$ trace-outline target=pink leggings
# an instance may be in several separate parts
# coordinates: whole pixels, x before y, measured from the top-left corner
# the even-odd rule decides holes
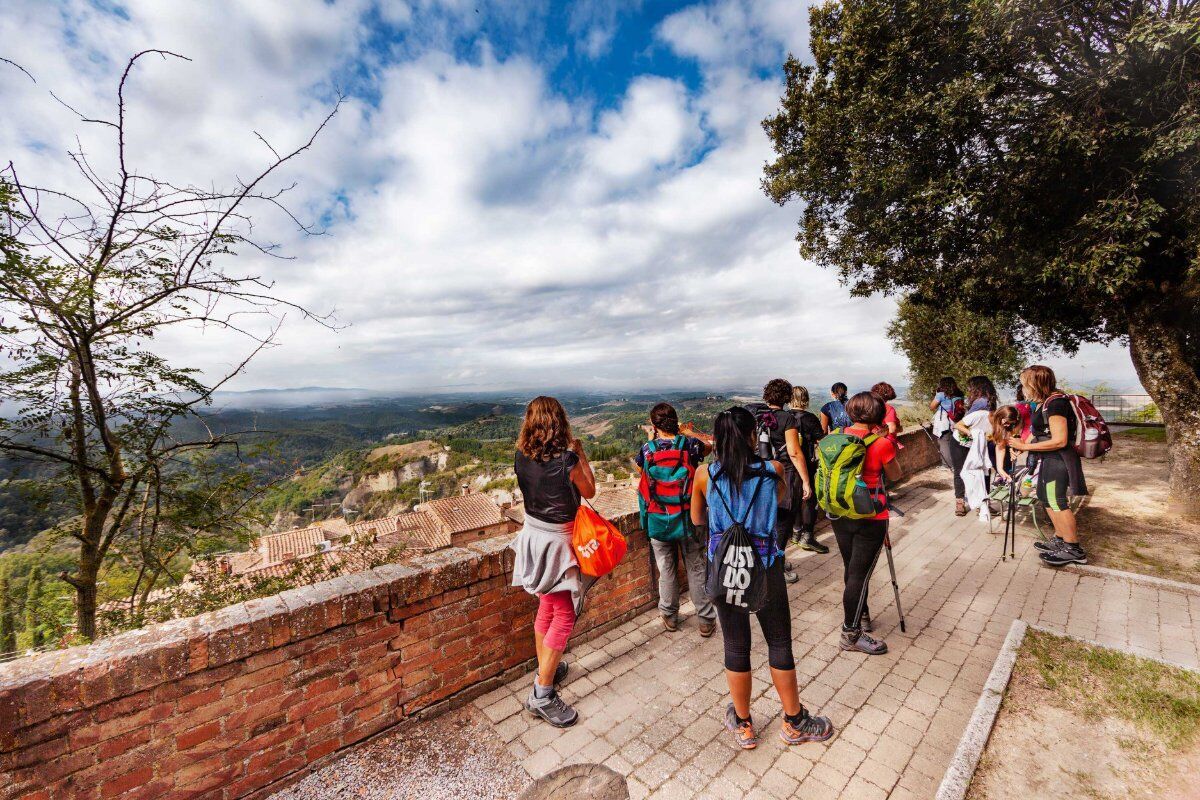
[[[540,595],[538,611],[535,619],[534,630],[544,636],[544,643],[549,649],[561,652],[565,650],[568,638],[573,629],[576,619],[570,591],[561,591]]]

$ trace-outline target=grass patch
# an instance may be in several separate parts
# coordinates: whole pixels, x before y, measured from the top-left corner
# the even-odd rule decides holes
[[[1040,631],[1029,630],[1016,668],[1036,672],[1046,687],[1055,693],[1051,701],[1094,720],[1117,714],[1152,732],[1172,750],[1179,750],[1194,742],[1200,729],[1200,674],[1191,672],[1104,648],[1095,647]]]
[[[1133,438],[1152,443],[1161,443],[1165,444],[1166,440],[1165,428],[1157,427],[1151,428],[1131,428],[1120,431],[1114,434],[1115,437],[1122,437]]]

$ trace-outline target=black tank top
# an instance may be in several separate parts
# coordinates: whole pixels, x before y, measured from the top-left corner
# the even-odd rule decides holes
[[[534,461],[519,451],[515,455],[514,468],[523,500],[525,513],[541,521],[553,524],[560,524],[573,521],[580,504],[580,496],[570,477],[570,473],[578,463],[578,457],[573,451],[567,451],[546,461]]]

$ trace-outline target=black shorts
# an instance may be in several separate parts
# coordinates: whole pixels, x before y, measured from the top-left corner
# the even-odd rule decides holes
[[[1047,508],[1053,511],[1070,510],[1067,494],[1069,483],[1069,476],[1066,463],[1063,458],[1057,455],[1050,455],[1041,457],[1036,490],[1038,500],[1042,502]]]

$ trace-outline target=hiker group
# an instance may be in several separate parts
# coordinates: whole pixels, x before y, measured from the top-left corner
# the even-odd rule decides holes
[[[1032,365],[1021,371],[1014,403],[1000,406],[993,382],[984,375],[968,378],[964,393],[953,376],[942,377],[928,406],[934,415],[927,431],[936,442],[944,465],[952,471],[957,516],[965,516],[975,510],[982,522],[989,523],[996,506],[994,486],[1003,486],[1011,495],[1008,504],[1011,511],[1020,498],[1031,497],[1044,509],[1054,528],[1054,537],[1035,544],[1045,565],[1058,567],[1073,563],[1086,564],[1087,556],[1081,545],[1071,498],[1088,494],[1082,460],[1103,456],[1112,448],[1112,439],[1104,420],[1088,398],[1059,390],[1054,372],[1044,365]]]
[[[701,433],[668,403],[655,404],[644,427],[647,439],[633,458],[639,470],[640,528],[647,536],[658,571],[659,614],[667,631],[679,630],[679,562],[683,563],[702,638],[721,628],[729,699],[724,724],[740,748],[749,749],[760,743],[751,717],[750,615],[756,616],[767,646],[770,674],[784,713],[779,735],[788,745],[827,740],[835,732],[828,718],[813,714],[801,703],[794,659],[787,584],[800,580],[784,554],[790,542],[820,555],[830,552],[814,535],[820,513],[829,519],[844,569],[840,649],[876,656],[887,652],[887,643],[873,636],[868,583],[882,552],[888,556],[901,630],[905,630],[887,530],[891,512],[888,485],[902,478],[896,391],[884,381],[850,397],[845,383],[833,384],[828,401],[813,414],[808,389],[776,378],[765,385],[761,402],[727,408],[715,416],[712,435]],[[575,724],[579,715],[556,690],[568,671],[562,657],[589,585],[619,562],[627,546],[620,532],[581,501],[595,496],[596,482],[580,440],[572,437],[566,412],[557,399],[542,396],[530,402],[518,437],[515,470],[525,509],[525,524],[511,546],[515,553],[513,583],[539,598],[533,633],[539,666],[525,708],[558,728]],[[1059,393],[1051,369],[1036,364],[1023,371],[1017,403],[1000,407],[992,382],[982,375],[968,379],[966,394],[947,376],[928,405],[935,416],[928,431],[954,475],[956,513],[963,517],[972,509],[989,518],[991,483],[1028,482],[1049,514],[1057,535],[1041,546],[1043,562],[1052,566],[1085,561],[1067,494],[1085,493],[1080,457],[1100,454],[1112,445],[1101,419],[1084,399]]]

